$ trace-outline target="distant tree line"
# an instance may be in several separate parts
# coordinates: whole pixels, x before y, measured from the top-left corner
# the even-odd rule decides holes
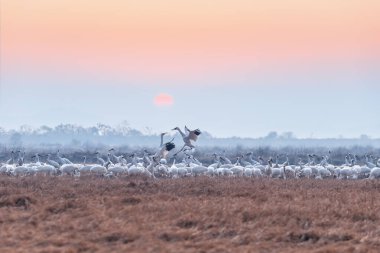
[[[144,132],[131,128],[126,121],[115,127],[100,123],[95,126],[85,127],[72,124],[63,124],[53,127],[43,126],[35,128],[25,125],[16,130],[6,130],[0,127],[0,152],[12,149],[29,149],[52,150],[56,149],[85,150],[94,150],[103,149],[109,147],[128,148],[157,147],[159,144],[159,133],[153,133],[150,128]],[[283,148],[287,147],[300,148],[321,147],[329,149],[343,147],[365,147],[380,148],[380,139],[374,139],[362,134],[359,138],[328,138],[324,139],[306,138],[298,138],[291,132],[280,133],[275,132],[271,132],[266,136],[258,138],[243,138],[239,137],[219,138],[213,136],[206,131],[203,130],[197,145],[204,148],[211,148],[215,147],[224,149],[269,147],[270,148]],[[174,142],[180,145],[182,140],[180,136],[176,133]],[[168,139],[173,137],[165,137]]]

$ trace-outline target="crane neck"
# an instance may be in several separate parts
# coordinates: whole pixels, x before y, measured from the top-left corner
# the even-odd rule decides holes
[[[182,137],[186,137],[186,136],[181,129],[178,128],[177,130],[181,135]]]

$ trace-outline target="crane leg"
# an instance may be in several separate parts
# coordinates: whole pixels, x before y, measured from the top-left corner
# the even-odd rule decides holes
[[[179,151],[174,154],[174,156],[181,152],[183,149],[184,151],[185,146],[186,148],[186,143]]]

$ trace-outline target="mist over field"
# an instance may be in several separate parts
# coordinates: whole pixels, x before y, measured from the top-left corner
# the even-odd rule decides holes
[[[71,124],[61,124],[54,127],[44,126],[34,128],[26,124],[15,130],[7,130],[0,127],[0,146],[2,149],[7,148],[16,148],[39,149],[47,150],[62,147],[73,150],[84,149],[90,150],[109,147],[129,148],[156,147],[159,145],[160,138],[158,133],[154,133],[152,129],[148,128],[142,130],[138,130],[131,127],[125,122],[114,127],[109,125],[100,123],[94,126],[87,127]],[[380,139],[376,138],[372,138],[364,134],[356,138],[346,138],[342,137],[332,138],[298,138],[293,132],[288,132],[278,133],[274,131],[270,132],[265,136],[257,138],[232,137],[222,138],[214,137],[212,133],[202,129],[202,136],[198,139],[199,147],[208,148],[218,147],[223,148],[234,148],[239,147],[248,148],[269,147],[284,148],[282,147],[309,148],[315,147],[336,148],[341,147],[350,148],[358,146],[380,148]],[[174,143],[180,144],[182,140],[178,133],[168,130],[169,136],[165,136],[165,141],[174,138]]]
[[[136,154],[142,156],[144,149],[148,149],[151,153],[155,153],[160,143],[160,134],[154,133],[152,129],[147,128],[141,131],[130,127],[129,123],[125,122],[114,127],[100,123],[91,127],[86,127],[70,124],[63,124],[53,127],[43,126],[36,128],[25,125],[16,130],[6,130],[0,127],[0,161],[7,161],[12,150],[23,150],[26,154],[26,161],[33,160],[30,157],[37,153],[46,154],[54,154],[59,150],[72,161],[79,163],[83,162],[83,156],[87,156],[87,161],[96,162],[94,152],[99,152],[105,158],[110,148],[115,148],[116,154],[121,155]],[[212,154],[224,154],[234,163],[238,157],[250,152],[257,158],[261,156],[267,159],[278,156],[280,161],[285,161],[287,156],[291,164],[297,164],[299,158],[306,162],[309,154],[325,155],[332,151],[330,158],[332,164],[339,165],[345,162],[346,155],[350,153],[360,156],[358,162],[364,162],[365,155],[372,154],[376,156],[380,155],[380,140],[363,135],[358,138],[331,138],[327,139],[297,138],[292,132],[278,133],[273,131],[260,138],[245,138],[239,137],[219,138],[206,131],[202,131],[202,134],[197,142],[197,146],[193,153],[203,164],[213,164]],[[176,132],[168,130],[168,134],[164,136],[164,141],[174,140],[177,150],[182,146],[182,137]],[[168,155],[169,162],[173,162],[173,152]],[[178,158],[184,158],[184,154],[179,154]]]

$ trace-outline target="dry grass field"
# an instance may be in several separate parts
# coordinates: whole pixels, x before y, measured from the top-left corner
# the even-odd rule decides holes
[[[380,182],[375,181],[301,180],[258,180],[231,178],[190,178],[175,180],[155,180],[140,178],[126,178],[109,180],[89,178],[75,180],[71,178],[17,178],[1,177],[0,182],[0,252],[380,252]]]

